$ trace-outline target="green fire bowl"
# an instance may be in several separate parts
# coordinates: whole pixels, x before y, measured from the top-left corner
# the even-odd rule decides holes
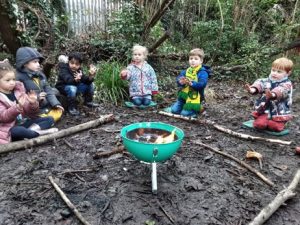
[[[168,124],[157,122],[139,122],[141,123],[136,123],[123,127],[121,131],[121,135],[124,145],[128,152],[134,155],[138,160],[146,162],[159,162],[164,161],[172,157],[176,152],[179,148],[182,142],[184,136],[184,132],[179,128]],[[175,133],[178,139],[173,142],[161,144],[140,142],[127,138],[127,132],[140,128],[146,128],[159,129],[171,132],[175,129]]]

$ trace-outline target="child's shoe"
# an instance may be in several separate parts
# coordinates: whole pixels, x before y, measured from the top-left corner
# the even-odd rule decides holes
[[[80,114],[80,112],[74,107],[70,107],[69,106],[68,111],[72,116],[79,116]]]

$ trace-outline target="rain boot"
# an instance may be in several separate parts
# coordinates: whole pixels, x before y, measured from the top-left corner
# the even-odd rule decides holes
[[[72,116],[76,116],[80,115],[80,112],[77,110],[76,97],[68,97],[68,111]]]
[[[84,96],[84,104],[87,106],[92,108],[93,107],[97,107],[100,105],[97,103],[93,102],[93,94],[91,93],[86,93]]]

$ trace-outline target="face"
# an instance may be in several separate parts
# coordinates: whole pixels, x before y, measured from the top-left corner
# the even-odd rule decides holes
[[[7,94],[12,93],[10,92],[14,89],[16,82],[15,76],[14,72],[8,72],[1,78],[0,79],[0,91]]]
[[[200,66],[202,64],[203,60],[198,56],[190,56],[189,59],[189,65],[194,68],[195,67]]]
[[[74,72],[78,71],[79,67],[80,69],[81,63],[80,64],[79,60],[77,60],[73,58],[73,60],[72,58],[69,62],[69,66],[72,72]]]
[[[143,51],[141,50],[135,50],[133,53],[133,61],[137,63],[143,62],[145,59],[145,55]]]
[[[39,61],[39,59],[34,59],[36,60],[29,61],[26,65],[25,63],[24,67],[31,71],[37,72],[38,71],[41,69]]]
[[[290,74],[285,71],[286,70],[279,69],[272,67],[270,75],[273,80],[281,80],[289,75]]]

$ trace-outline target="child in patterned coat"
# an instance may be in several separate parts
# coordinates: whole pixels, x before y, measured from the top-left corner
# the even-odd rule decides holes
[[[139,45],[134,45],[132,52],[132,57],[133,61],[128,65],[126,69],[122,70],[120,74],[121,79],[125,79],[129,81],[129,90],[130,96],[134,105],[139,106],[143,105],[146,106],[150,105],[152,99],[152,95],[157,94],[158,92],[158,87],[157,78],[154,69],[145,61],[147,57],[148,51],[146,47]]]
[[[259,79],[255,81],[252,85],[247,84],[245,87],[247,91],[251,94],[260,94],[260,98],[256,100],[255,106],[255,110],[252,114],[255,119],[253,123],[253,127],[257,129],[264,130],[268,130],[278,132],[283,131],[285,127],[286,122],[292,119],[291,109],[292,101],[292,83],[288,77],[291,74],[293,66],[293,62],[287,58],[283,57],[277,59],[273,62],[270,74],[268,78]]]

